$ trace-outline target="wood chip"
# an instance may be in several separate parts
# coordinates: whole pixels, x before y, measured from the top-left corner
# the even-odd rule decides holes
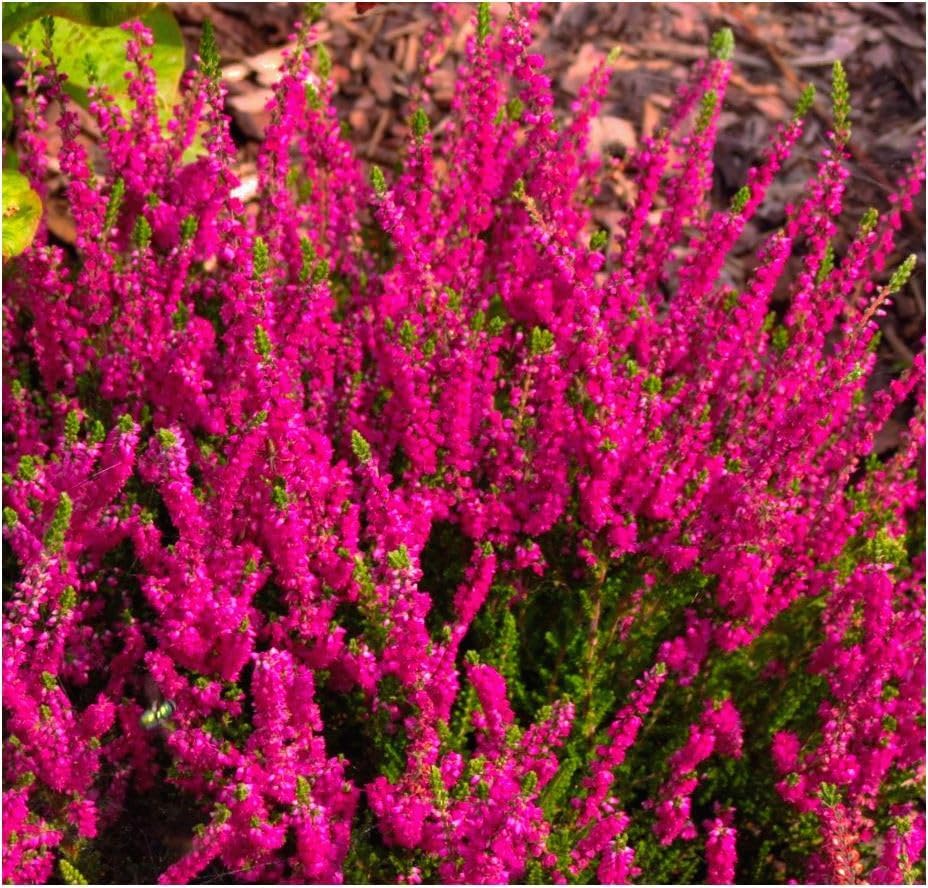
[[[611,152],[617,147],[626,152],[633,150],[637,147],[637,139],[634,127],[627,119],[611,116],[601,116],[591,120],[588,148],[590,154],[603,156]]]
[[[561,77],[560,84],[561,88],[570,95],[576,96],[587,81],[598,63],[602,60],[603,55],[593,43],[586,43],[581,46],[574,60]]]
[[[393,92],[393,75],[397,67],[388,61],[373,58],[369,58],[367,63],[368,73],[368,84],[379,102],[386,103],[391,99]]]

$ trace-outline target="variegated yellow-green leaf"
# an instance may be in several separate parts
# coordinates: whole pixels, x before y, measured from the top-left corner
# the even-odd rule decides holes
[[[2,169],[2,255],[4,260],[17,256],[27,248],[35,236],[41,218],[42,206],[39,196],[32,189],[27,178],[14,170]]]
[[[101,27],[111,27],[132,19],[143,16],[155,7],[156,3],[118,3],[18,2],[3,2],[2,18],[4,33],[8,35],[42,17],[50,15],[67,19],[78,23]]]
[[[93,78],[112,93],[118,104],[125,110],[131,109],[124,75],[129,67],[126,57],[126,46],[129,36],[121,27],[103,27],[59,17],[56,9],[52,47],[57,59],[59,70],[68,76],[64,87],[77,102],[86,106],[88,101],[87,90]],[[143,12],[142,21],[152,31],[154,39],[151,65],[157,77],[159,116],[165,121],[177,99],[179,82],[185,65],[185,50],[181,31],[172,14],[164,4],[120,4],[124,7],[142,7],[134,13]],[[40,20],[33,20],[12,35],[12,42],[22,46],[41,49],[45,39],[45,32]],[[26,4],[45,6],[69,6],[73,4]],[[74,4],[91,7],[104,6],[109,4]]]

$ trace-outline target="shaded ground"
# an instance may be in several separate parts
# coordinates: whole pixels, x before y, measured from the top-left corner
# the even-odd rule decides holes
[[[851,177],[843,220],[845,233],[852,233],[865,208],[883,206],[925,126],[925,7],[920,4],[817,3],[795,4],[656,4],[562,3],[542,6],[537,46],[558,89],[558,107],[565,111],[599,55],[618,45],[623,50],[600,116],[592,131],[592,146],[620,156],[635,146],[637,134],[653,132],[691,62],[704,56],[710,33],[721,26],[731,26],[736,39],[735,72],[726,96],[716,153],[715,193],[721,205],[742,185],[747,168],[758,159],[778,123],[787,120],[803,86],[811,82],[818,88],[815,108],[801,145],[784,168],[725,268],[733,284],[739,284],[753,265],[754,250],[762,235],[783,223],[785,206],[800,194],[822,147],[830,118],[830,68],[836,58],[845,64],[852,90],[853,124]],[[410,87],[418,78],[422,35],[435,15],[428,4],[327,4],[318,33],[333,55],[338,105],[363,158],[388,166],[400,157],[407,130]],[[246,178],[267,118],[262,110],[292,26],[302,13],[301,4],[171,3],[193,52],[205,17],[213,21],[230,89],[229,107],[244,157],[242,175]],[[906,363],[919,348],[925,325],[924,282],[924,198],[909,216],[897,259],[915,252],[919,268],[884,322],[883,360],[888,367]],[[457,24],[442,46],[444,56],[432,84],[431,124],[438,130],[450,104],[456,71],[471,27],[468,6],[452,6]],[[595,211],[600,223],[612,228],[629,194],[630,181],[618,174],[608,184]],[[493,4],[494,16],[505,17],[507,4]]]

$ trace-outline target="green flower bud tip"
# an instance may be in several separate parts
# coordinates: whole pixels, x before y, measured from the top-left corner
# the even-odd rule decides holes
[[[515,122],[521,119],[521,117],[524,111],[524,103],[518,98],[512,98],[506,105],[506,115],[510,121]]]
[[[62,592],[59,602],[60,610],[62,614],[66,614],[73,610],[77,604],[77,594],[73,585],[68,585]]]
[[[266,359],[270,356],[272,349],[270,338],[265,328],[260,324],[255,327],[254,338],[255,351],[262,359]]]
[[[866,210],[860,222],[860,232],[863,236],[873,231],[878,221],[879,217],[878,211],[874,208],[871,207]]]
[[[305,94],[307,106],[313,110],[319,110],[322,106],[322,102],[318,92],[314,85],[308,82],[305,87]]]
[[[410,120],[410,127],[414,136],[417,140],[421,140],[428,132],[430,126],[429,119],[425,111],[420,106],[413,114]]]
[[[314,267],[312,271],[312,282],[315,284],[320,284],[328,278],[330,273],[330,268],[329,261],[325,259],[321,259]]]
[[[399,336],[400,341],[404,348],[408,350],[412,348],[416,341],[417,337],[415,329],[411,322],[406,318],[400,327]]]
[[[607,245],[609,237],[608,233],[604,230],[600,229],[593,234],[590,239],[589,246],[590,250],[594,252],[602,251]]]
[[[478,43],[484,44],[489,35],[491,16],[489,3],[483,2],[478,4],[477,13],[477,26],[476,30]]]
[[[316,48],[316,63],[318,74],[323,81],[328,79],[332,70],[332,61],[331,56],[324,44],[318,44]]]
[[[830,242],[826,247],[825,253],[819,268],[816,274],[816,283],[820,284],[824,282],[834,267],[834,248]]]
[[[165,449],[169,449],[175,446],[177,442],[177,439],[173,432],[165,428],[161,428],[156,431],[156,435],[160,445]]]
[[[487,328],[490,335],[492,336],[496,336],[500,334],[506,326],[506,322],[504,318],[496,316],[491,318]]]
[[[735,46],[733,33],[730,28],[726,27],[715,32],[710,41],[710,53],[713,58],[724,61],[731,59]]]
[[[794,112],[793,119],[798,120],[804,117],[809,111],[813,104],[815,96],[815,89],[814,85],[810,83],[803,90],[798,101]]]
[[[137,249],[144,250],[150,245],[152,233],[151,227],[145,216],[141,215],[136,219],[132,235],[132,240]]]
[[[399,548],[388,553],[387,558],[390,567],[396,570],[401,570],[409,568],[411,563],[409,558],[408,549],[404,543]]]
[[[123,414],[118,421],[118,427],[120,432],[124,434],[130,433],[134,427],[134,422],[132,418],[129,414]]]
[[[81,422],[80,414],[76,411],[72,409],[66,416],[64,424],[64,436],[65,442],[68,446],[72,446],[77,443],[80,430]]]
[[[372,457],[370,445],[360,432],[353,430],[351,436],[351,449],[356,458],[363,464],[369,463]]]
[[[917,260],[915,254],[911,254],[900,265],[893,274],[887,288],[889,294],[893,294],[899,291],[908,281],[915,267]]]
[[[383,171],[376,165],[371,167],[370,176],[371,185],[378,197],[382,197],[387,192],[387,186]]]
[[[652,374],[647,377],[641,386],[647,394],[656,395],[661,391],[663,383],[660,377]]]
[[[256,280],[266,274],[269,266],[269,254],[267,245],[263,238],[259,237],[255,240],[253,251],[253,275]]]
[[[182,220],[180,229],[181,233],[181,240],[184,245],[189,245],[195,236],[198,229],[198,218],[191,213]]]
[[[54,516],[45,538],[45,545],[49,552],[56,553],[61,550],[70,522],[73,506],[72,500],[67,493],[61,492]]]
[[[304,283],[309,280],[316,258],[316,251],[311,241],[306,236],[302,236],[300,240],[300,245],[302,260],[301,268],[299,276],[300,281]]]
[[[718,98],[717,94],[715,90],[708,90],[701,99],[700,108],[697,118],[695,129],[697,133],[703,133],[708,127],[712,120],[713,115],[716,109]]]
[[[311,2],[306,4],[305,9],[305,16],[307,24],[313,24],[321,19],[323,16],[326,4],[323,2]]]
[[[125,184],[123,179],[119,178],[114,182],[105,213],[104,228],[105,232],[109,232],[115,225],[117,221],[119,211],[123,201],[125,190]]]
[[[87,880],[83,875],[72,863],[67,860],[62,858],[58,863],[59,872],[64,883],[68,885],[84,885],[88,884]]]
[[[553,350],[554,346],[554,338],[552,333],[548,330],[542,327],[534,327],[531,333],[530,350],[533,355],[539,355],[547,353]]]
[[[178,306],[177,310],[173,313],[171,317],[173,329],[178,332],[183,332],[187,328],[189,321],[190,313],[186,304],[182,302]]]
[[[844,144],[850,137],[850,96],[846,73],[840,60],[836,60],[833,65],[832,72],[832,92],[833,114],[835,134],[839,144]]]
[[[277,508],[282,510],[286,508],[289,503],[289,499],[284,482],[278,478],[273,485],[271,494],[272,500]]]
[[[31,455],[24,455],[20,460],[17,470],[17,477],[22,480],[27,482],[35,480],[37,476],[37,462],[35,457]]]
[[[751,196],[751,192],[749,186],[745,185],[733,196],[731,203],[731,210],[732,214],[737,215],[741,214],[749,201]]]
[[[211,81],[218,82],[220,75],[220,59],[214,31],[211,21],[207,18],[203,23],[202,33],[198,52],[200,63],[200,69],[204,76]]]

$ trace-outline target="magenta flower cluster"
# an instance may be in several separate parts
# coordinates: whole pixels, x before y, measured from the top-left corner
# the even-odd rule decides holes
[[[52,58],[32,62],[18,109],[20,166],[42,193],[53,133],[77,236],[72,248],[46,234],[4,271],[4,519],[10,581],[3,619],[4,731],[3,878],[21,883],[79,876],[96,841],[102,854],[126,807],[169,788],[201,821],[159,879],[183,884],[216,867],[244,881],[341,883],[367,871],[364,847],[392,862],[397,880],[478,883],[654,880],[660,849],[692,849],[700,878],[723,884],[743,877],[738,848],[758,846],[746,797],[710,797],[720,772],[737,775],[749,748],[769,761],[780,818],[812,831],[793,880],[901,882],[913,876],[924,850],[924,556],[912,518],[924,505],[924,355],[881,386],[875,349],[879,316],[912,267],[892,271],[895,237],[925,178],[922,146],[882,213],[868,212],[844,247],[835,250],[847,177],[848,112],[840,70],[835,82],[835,123],[808,186],[761,248],[744,287],[728,286],[724,263],[803,130],[811,97],[784,123],[728,208],[710,204],[716,129],[732,65],[725,31],[679,90],[663,127],[624,162],[636,187],[614,233],[595,230],[589,206],[616,160],[590,156],[587,136],[609,84],[613,59],[602,58],[564,122],[532,41],[533,8],[496,20],[480,6],[447,125],[432,133],[429,78],[443,26],[426,36],[423,85],[414,95],[402,170],[365,169],[338,123],[328,57],[310,25],[301,29],[273,94],[255,204],[243,204],[213,48],[207,39],[166,132],[159,125],[147,30],[128,25],[131,115],[100,89],[90,91],[99,149],[88,149]],[[510,655],[493,659],[477,650],[482,614],[521,614],[542,591],[573,600],[587,644],[560,654],[583,681],[534,707]],[[437,554],[460,569],[442,603],[424,554],[450,525],[467,550]],[[603,656],[626,650],[608,669],[638,662],[617,704],[597,710]],[[793,613],[811,614],[800,660],[764,653]],[[671,623],[658,623],[675,583],[698,574],[702,584]],[[881,460],[871,456],[875,437],[892,414],[906,424],[897,448]],[[382,760],[350,741],[349,707],[360,707]],[[802,727],[777,700],[784,686],[814,695]],[[754,663],[759,679],[719,687],[720,663]],[[636,575],[607,621],[605,598],[619,569]],[[651,796],[636,795],[628,770],[656,776]],[[685,721],[669,700],[691,695]],[[54,131],[46,122],[48,105],[62,106]],[[507,645],[523,642],[513,617]]]

